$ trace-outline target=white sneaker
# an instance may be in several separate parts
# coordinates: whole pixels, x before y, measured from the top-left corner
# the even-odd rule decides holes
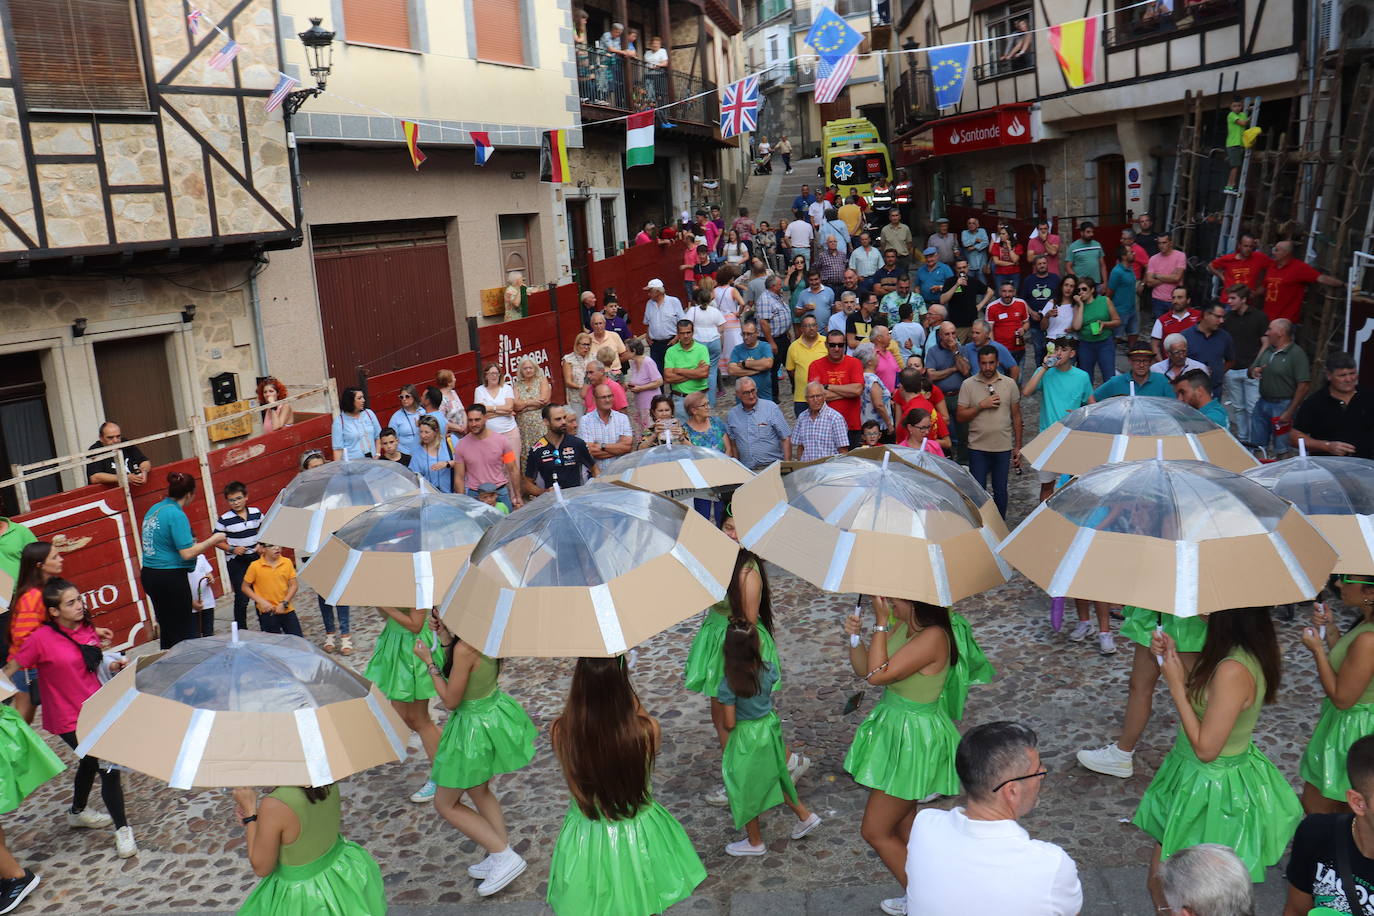
[[[509,846],[505,851],[493,855],[494,860],[486,877],[478,886],[477,891],[480,896],[486,897],[496,893],[508,885],[528,867],[526,861]]]
[[[756,846],[751,843],[747,838],[729,844],[724,848],[728,855],[739,857],[754,857],[764,855],[767,851],[767,845],[762,843]]]
[[[480,879],[484,879],[489,875],[495,858],[494,854],[488,854],[484,859],[476,863],[469,865],[467,869],[469,875],[474,878]]]
[[[707,804],[716,807],[725,807],[729,805],[728,793],[723,785],[719,790],[706,796],[704,800]]]
[[[138,850],[131,827],[127,825],[115,830],[115,841],[118,858],[129,858],[137,854]]]
[[[803,838],[813,831],[822,822],[820,817],[813,812],[807,820],[800,822],[791,834],[792,839],[799,839]]]
[[[1113,634],[1109,632],[1101,632],[1098,634],[1099,650],[1100,654],[1105,656],[1117,654],[1117,649],[1115,643]]]
[[[436,794],[437,788],[433,780],[427,780],[423,786],[410,796],[410,801],[418,804],[432,801]]]
[[[882,900],[880,904],[881,911],[889,916],[906,916],[907,912],[907,901],[906,897],[896,897]]]
[[[1068,638],[1073,641],[1084,641],[1093,631],[1093,625],[1091,621],[1085,620],[1079,620]]]
[[[1080,765],[1094,772],[1120,778],[1130,778],[1133,774],[1133,754],[1121,750],[1115,742],[1101,748],[1077,751],[1076,757]]]
[[[74,828],[102,828],[111,826],[113,822],[112,818],[107,814],[90,808],[86,808],[79,812],[75,813],[68,811],[66,816],[67,826]]]
[[[794,752],[789,755],[787,762],[787,768],[791,779],[794,784],[808,771],[812,764],[811,759],[807,757]]]

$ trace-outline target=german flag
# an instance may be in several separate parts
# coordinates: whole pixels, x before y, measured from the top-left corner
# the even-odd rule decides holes
[[[570,176],[568,162],[565,130],[551,130],[542,133],[540,157],[540,181],[561,184],[569,182]]]
[[[402,125],[406,143],[414,169],[418,171],[419,167],[428,158],[418,145],[418,123],[403,120]]]

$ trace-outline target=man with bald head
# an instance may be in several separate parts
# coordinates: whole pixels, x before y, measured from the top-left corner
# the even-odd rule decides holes
[[[86,474],[89,483],[111,486],[116,486],[119,482],[117,462],[124,463],[129,482],[135,486],[147,483],[151,462],[135,444],[122,447],[119,451],[94,460],[87,465]],[[90,446],[89,450],[118,445],[125,440],[118,423],[107,420],[99,428],[97,441]]]
[[[1310,286],[1313,282],[1332,288],[1340,288],[1345,285],[1338,278],[1324,274],[1294,256],[1294,242],[1287,240],[1282,240],[1275,243],[1272,250],[1273,258],[1264,273],[1263,284],[1264,296],[1263,309],[1272,319],[1281,318],[1296,324],[1301,322],[1303,302]]]
[[[938,326],[936,346],[931,347],[928,343],[926,353],[926,366],[929,380],[944,393],[946,397],[955,402],[962,383],[976,371],[959,343],[955,326],[951,321],[944,321]],[[952,415],[951,430],[952,445],[961,458],[966,450],[967,434],[967,423],[960,423]]]
[[[754,378],[742,377],[735,382],[736,404],[727,414],[725,420],[727,432],[737,448],[739,461],[752,470],[758,471],[783,458],[786,444],[791,431],[781,410],[775,402],[759,398],[759,388]]]
[[[1251,415],[1250,443],[1258,447],[1268,447],[1273,442],[1271,457],[1283,457],[1290,448],[1288,432],[1297,409],[1310,390],[1310,365],[1307,355],[1293,340],[1293,323],[1283,317],[1270,320],[1263,347],[1251,365],[1250,376],[1259,380],[1259,396]]]
[[[827,404],[828,391],[824,384],[812,381],[808,383],[805,389],[807,409],[799,413],[790,436],[784,444],[784,460],[814,460],[848,452],[850,439],[844,416]]]

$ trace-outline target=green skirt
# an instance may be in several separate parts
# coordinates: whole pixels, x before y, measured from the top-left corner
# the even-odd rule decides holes
[[[1201,843],[1217,843],[1231,847],[1246,865],[1255,884],[1264,881],[1264,868],[1277,863],[1303,815],[1302,808],[1292,788],[1272,763],[1252,742],[1244,752],[1205,763],[1198,759],[1182,730],[1143,796],[1132,821],[1161,844],[1163,859],[1182,849]]]
[[[687,898],[706,877],[706,870],[683,828],[671,814],[658,803],[652,800],[631,818],[616,820],[589,820],[574,801],[569,805],[553,851],[546,899],[557,916],[652,916]]]
[[[374,859],[360,846],[340,836],[328,852],[309,864],[298,866],[280,865],[254,888],[238,910],[238,916],[380,916],[388,911],[380,868]]]
[[[1201,616],[1182,618],[1169,614],[1162,614],[1162,628],[1174,641],[1179,652],[1200,652],[1205,641],[1207,628],[1206,618]],[[1158,612],[1133,606],[1124,606],[1123,611],[1124,619],[1120,627],[1120,635],[1139,645],[1149,648],[1161,616]]]
[[[735,727],[730,733],[722,758],[722,770],[735,828],[741,828],[763,812],[782,804],[785,797],[795,802],[798,796],[786,766],[787,757],[777,713],[770,711],[765,717],[751,720],[737,720]]]
[[[1323,699],[1319,719],[1301,760],[1300,773],[1303,780],[1317,788],[1324,797],[1344,802],[1351,786],[1346,769],[1346,757],[1350,747],[1355,741],[1374,732],[1374,704],[1358,704],[1344,710],[1336,709],[1329,699]]]
[[[726,615],[709,610],[691,646],[686,665],[685,683],[686,689],[714,698],[724,675],[723,660],[723,644],[729,621]],[[773,664],[779,675],[772,688],[775,693],[782,684],[781,669],[775,642],[766,627],[759,625],[758,630],[762,657]]]
[[[516,771],[528,765],[533,758],[537,730],[529,716],[517,701],[502,691],[496,690],[485,698],[465,701],[450,712],[434,757],[431,778],[438,786],[467,789],[486,783],[494,775]]]
[[[860,784],[900,799],[917,800],[934,793],[949,796],[960,794],[961,789],[954,763],[960,736],[941,702],[919,703],[904,698],[889,689],[857,730],[844,762],[844,768]]]
[[[365,670],[365,676],[376,684],[380,691],[390,700],[403,702],[435,698],[436,692],[426,664],[413,652],[416,640],[424,640],[427,644],[434,645],[432,631],[427,621],[419,634],[412,633],[394,619],[388,617],[377,639],[373,654]],[[433,651],[433,663],[441,667],[444,663],[443,648],[436,646]]]
[[[0,813],[8,813],[18,808],[25,798],[40,785],[64,770],[66,765],[60,759],[11,706],[0,704]]]
[[[970,685],[991,683],[995,675],[995,670],[974,638],[970,624],[962,614],[951,612],[950,616],[956,646],[958,650],[958,661],[949,672],[940,698],[940,703],[952,719],[957,721],[962,719]]]

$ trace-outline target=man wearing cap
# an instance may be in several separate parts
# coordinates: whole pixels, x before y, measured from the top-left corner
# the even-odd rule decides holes
[[[1153,370],[1154,350],[1139,343],[1127,352],[1130,368],[1127,373],[1118,373],[1096,388],[1093,393],[1095,401],[1101,401],[1109,397],[1133,395],[1171,398],[1174,394],[1167,377]]]
[[[1225,410],[1221,403],[1212,397],[1212,381],[1205,371],[1198,369],[1193,369],[1180,374],[1172,383],[1178,400],[1198,410],[1223,429],[1228,428],[1228,418]]]
[[[942,263],[952,266],[957,256],[958,238],[949,231],[949,220],[943,216],[937,220],[937,231],[929,236],[926,243],[926,249],[933,248],[937,251],[938,260]]]
[[[927,304],[932,304],[940,301],[941,295],[954,276],[952,266],[940,260],[938,248],[926,247],[923,252],[925,262],[916,272],[916,285],[922,297]]]
[[[649,295],[645,306],[644,319],[650,340],[650,353],[656,365],[662,367],[666,352],[677,337],[677,322],[685,316],[681,302],[678,298],[666,294],[662,279],[652,279],[644,289]]]

